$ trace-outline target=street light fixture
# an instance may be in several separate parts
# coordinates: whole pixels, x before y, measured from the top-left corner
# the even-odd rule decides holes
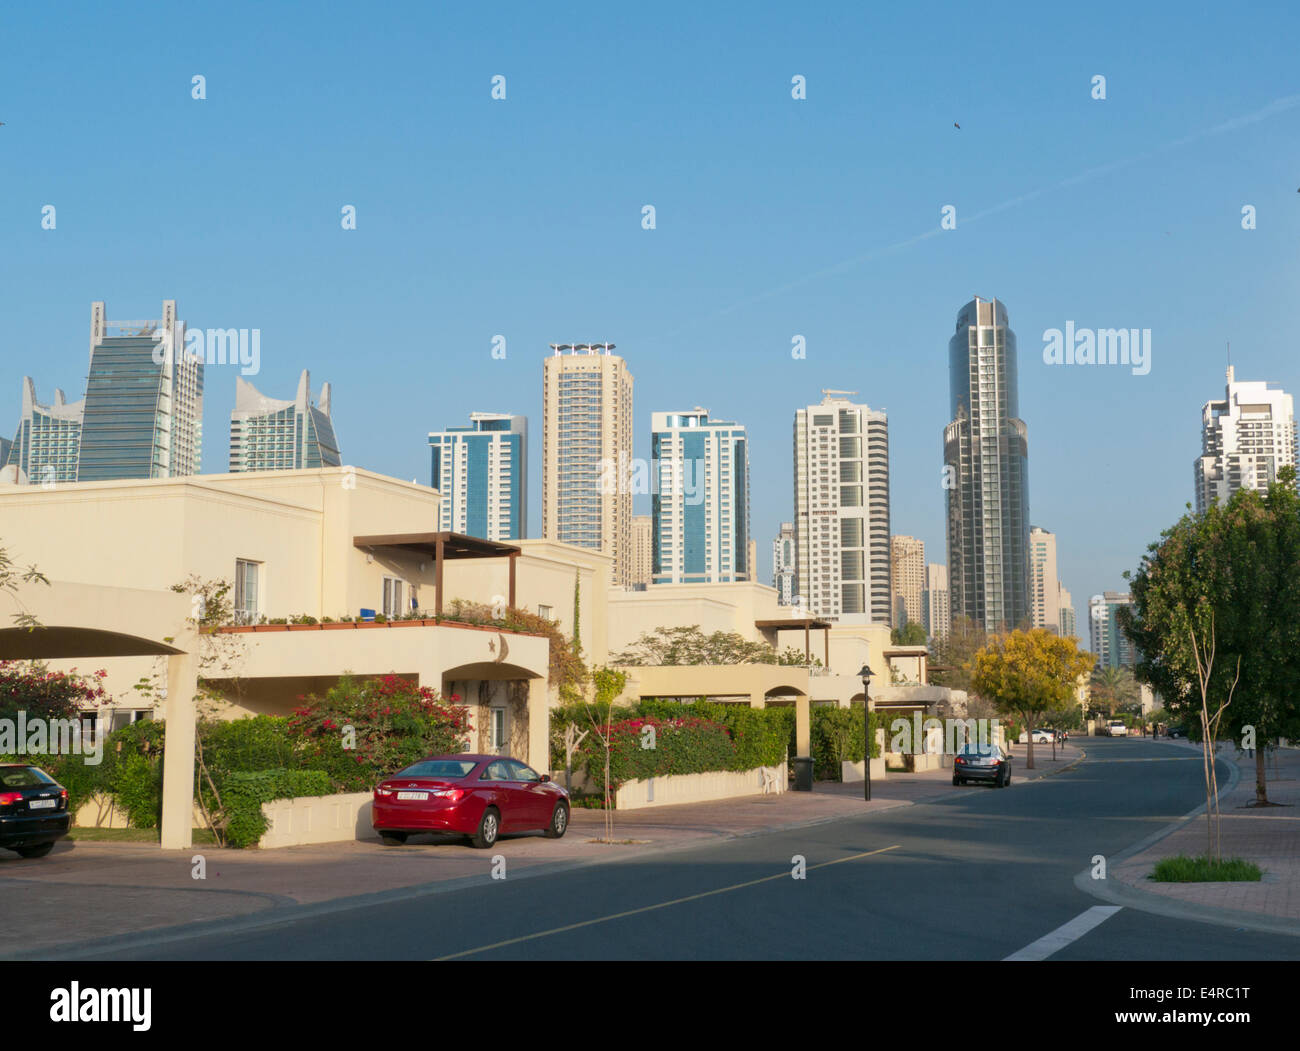
[[[864,801],[871,801],[871,779],[870,756],[871,746],[869,688],[873,673],[869,666],[864,664],[858,674],[863,683],[864,689]]]

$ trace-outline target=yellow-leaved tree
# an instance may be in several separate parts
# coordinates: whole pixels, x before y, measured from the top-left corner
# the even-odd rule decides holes
[[[1096,660],[1092,654],[1079,650],[1077,640],[1042,629],[1016,630],[993,639],[974,656],[971,689],[992,701],[1003,713],[1016,715],[1023,720],[1028,736],[1026,768],[1034,769],[1033,731],[1054,713],[1063,712],[1074,702],[1076,687],[1080,677],[1090,672]]]

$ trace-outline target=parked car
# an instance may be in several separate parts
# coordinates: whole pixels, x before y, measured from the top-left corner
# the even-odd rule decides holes
[[[568,827],[570,808],[567,790],[520,761],[507,756],[462,754],[429,756],[381,782],[374,790],[372,825],[387,845],[401,845],[412,833],[447,832],[469,836],[474,847],[490,848],[502,833],[542,830],[549,839],[563,836]]]
[[[1031,735],[1034,743],[1052,743],[1056,736],[1055,731],[1048,729],[1035,729]]]
[[[954,758],[952,783],[957,786],[970,781],[990,781],[996,787],[1003,787],[1010,784],[1012,772],[1012,755],[996,744],[985,744],[967,743]]]
[[[1179,738],[1186,739],[1187,735],[1185,726],[1181,725],[1169,727],[1166,732],[1167,738]]]
[[[1124,737],[1128,736],[1128,728],[1122,721],[1114,720],[1109,723],[1107,731],[1108,735],[1114,737]]]
[[[15,851],[25,858],[39,858],[49,854],[57,840],[68,833],[71,821],[68,791],[40,768],[27,764],[9,763],[0,765],[0,846]]]

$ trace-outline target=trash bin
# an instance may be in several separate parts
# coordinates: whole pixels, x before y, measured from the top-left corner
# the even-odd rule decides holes
[[[808,756],[794,757],[794,791],[811,791],[813,787],[813,758]]]

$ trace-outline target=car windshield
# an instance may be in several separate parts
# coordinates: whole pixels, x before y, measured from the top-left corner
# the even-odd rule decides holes
[[[42,771],[34,767],[8,767],[0,769],[0,786],[11,788],[35,787],[56,784],[54,780]]]
[[[472,771],[477,763],[471,760],[454,760],[439,759],[418,762],[398,773],[396,777],[432,777],[459,778],[463,777]]]
[[[997,754],[998,750],[996,745],[988,744],[983,745],[968,743],[962,749],[960,754],[964,756],[972,756],[985,757]]]

